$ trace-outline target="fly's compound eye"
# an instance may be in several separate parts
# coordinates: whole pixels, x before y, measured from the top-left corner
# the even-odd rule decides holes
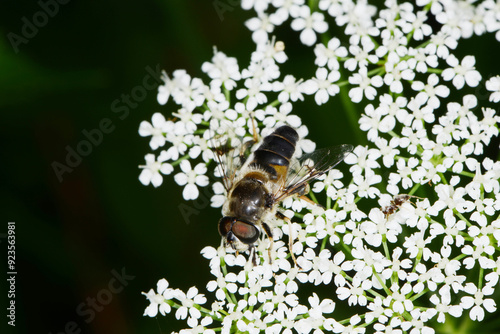
[[[231,217],[224,217],[220,220],[219,225],[219,232],[221,236],[226,237],[227,235],[231,230],[233,224],[236,220],[235,218]]]
[[[252,223],[238,220],[234,217],[223,217],[219,223],[219,233],[224,237],[228,237],[229,234],[232,234],[242,242],[246,244],[252,244],[256,242],[260,236],[260,232],[258,228]]]
[[[236,221],[232,226],[231,230],[236,237],[241,241],[246,244],[253,244],[259,239],[260,233],[257,227],[253,224],[248,222],[240,221]]]

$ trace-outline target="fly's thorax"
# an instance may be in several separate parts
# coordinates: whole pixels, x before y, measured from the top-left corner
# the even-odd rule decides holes
[[[262,181],[266,176],[256,172],[250,172],[248,178],[246,175],[236,182],[232,190],[229,194],[225,206],[225,214],[243,219],[244,220],[255,223],[259,223],[266,209],[266,207],[270,195],[265,182]]]

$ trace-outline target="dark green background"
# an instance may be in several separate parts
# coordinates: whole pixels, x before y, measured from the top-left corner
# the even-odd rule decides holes
[[[83,333],[160,333],[183,328],[186,323],[176,323],[174,316],[155,318],[143,317],[144,308],[150,303],[140,293],[156,287],[157,279],[166,277],[173,286],[186,290],[194,284],[203,289],[209,278],[206,261],[198,254],[205,245],[219,245],[220,239],[216,227],[219,211],[207,207],[186,224],[177,207],[182,201],[181,189],[167,176],[161,188],[145,187],[138,180],[138,165],[144,163],[144,155],[150,152],[149,139],[138,136],[138,125],[156,112],[170,113],[176,110],[173,104],[162,107],[156,101],[156,90],[152,91],[122,120],[112,109],[112,102],[141,84],[148,73],[144,68],[157,66],[169,72],[182,67],[194,76],[201,77],[201,64],[212,57],[214,44],[229,54],[238,53],[247,57],[252,47],[248,32],[242,24],[242,11],[237,8],[224,14],[222,22],[210,1],[72,1],[60,7],[58,13],[15,53],[7,38],[9,31],[21,35],[23,15],[30,20],[42,8],[35,2],[5,1],[0,8],[2,40],[0,47],[1,162],[2,170],[1,203],[3,209],[1,233],[6,232],[7,221],[16,221],[17,265],[16,328],[19,333],[62,333],[67,323],[75,321]],[[114,128],[72,172],[63,175],[63,181],[59,182],[51,166],[54,161],[65,163],[67,144],[74,149],[85,137],[82,131],[95,129],[104,118],[111,119]],[[77,314],[77,307],[106,288],[113,277],[111,271],[122,271],[136,277],[86,324],[88,317]],[[2,285],[6,271],[3,259],[6,253],[2,238]],[[5,310],[1,311],[1,328],[6,328]],[[7,295],[2,292],[0,308],[4,310]]]
[[[184,328],[186,322],[176,322],[173,315],[156,319],[141,316],[148,303],[141,293],[155,287],[158,279],[166,277],[171,286],[185,290],[196,284],[203,293],[210,277],[206,260],[198,253],[206,245],[217,246],[221,240],[215,228],[221,211],[199,202],[198,212],[186,223],[179,210],[179,204],[196,205],[182,201],[181,189],[167,176],[161,188],[145,187],[138,182],[139,165],[144,163],[144,155],[150,152],[149,139],[138,136],[139,123],[158,111],[168,116],[177,108],[171,103],[161,107],[156,101],[156,90],[148,91],[147,96],[122,119],[113,111],[112,103],[143,83],[147,67],[164,69],[169,73],[179,68],[208,82],[201,70],[202,63],[212,58],[214,46],[228,55],[238,57],[240,68],[246,67],[254,47],[249,32],[242,23],[251,15],[225,1],[228,9],[220,18],[211,1],[152,0],[140,1],[69,1],[31,38],[15,52],[6,36],[11,32],[22,36],[23,16],[31,22],[33,15],[42,9],[35,1],[2,1],[0,12],[2,40],[0,44],[0,141],[2,145],[0,160],[2,181],[0,192],[2,213],[0,233],[5,233],[8,221],[16,221],[16,329],[20,333],[63,333],[67,324],[74,321],[82,333],[161,333]],[[346,122],[337,99],[320,108],[310,102],[296,105],[295,110],[311,130],[310,138],[325,146],[343,143],[359,144]],[[95,129],[106,118],[111,120],[113,128],[81,163],[59,181],[51,165],[55,162],[65,163],[67,145],[74,149],[85,139],[83,131]],[[112,270],[119,272],[123,269],[134,278],[89,322],[76,312],[79,305],[99,295],[113,277]],[[312,49],[302,49],[294,41],[298,34],[285,35],[279,28],[280,39],[285,41],[289,60],[281,73],[293,73],[299,78],[313,75],[315,70],[311,65]],[[464,54],[474,50],[479,59],[478,66],[483,74],[498,73],[498,68],[489,67],[496,58],[498,47],[491,36],[487,40],[487,52],[478,52],[465,44]],[[5,235],[1,235],[2,259],[6,256]],[[0,308],[5,309],[6,295],[2,292]],[[7,271],[2,261],[2,285]],[[7,323],[2,312],[1,325]]]

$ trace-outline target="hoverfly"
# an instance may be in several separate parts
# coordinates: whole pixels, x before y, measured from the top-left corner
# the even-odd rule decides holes
[[[215,151],[224,181],[224,185],[226,192],[226,198],[222,209],[223,217],[219,222],[218,229],[226,247],[230,246],[237,252],[249,251],[254,265],[256,265],[255,245],[264,230],[270,241],[269,252],[270,261],[273,238],[271,221],[274,216],[288,222],[291,230],[291,221],[277,210],[277,205],[290,196],[304,197],[309,191],[309,182],[325,174],[346,157],[354,148],[350,145],[342,145],[329,149],[325,149],[308,154],[296,160],[294,155],[299,136],[296,130],[286,125],[277,128],[269,135],[264,138],[256,150],[252,153],[247,153],[248,149],[255,141],[242,144],[238,158],[240,163],[234,163],[227,149],[220,149]],[[233,164],[233,168],[226,168],[220,153],[226,153],[226,158]],[[290,231],[289,240],[289,247],[292,258],[296,263],[291,247],[293,239]]]

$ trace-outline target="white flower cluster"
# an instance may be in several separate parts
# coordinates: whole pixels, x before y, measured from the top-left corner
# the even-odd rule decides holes
[[[202,249],[214,278],[205,288],[213,295],[211,303],[193,287],[186,293],[168,288],[167,280],[159,280],[157,290],[146,293],[150,303],[144,315],[166,314],[176,308],[176,319],[187,319],[188,328],[179,333],[324,333],[435,333],[435,325],[466,314],[471,320],[484,321],[486,314],[497,311],[494,294],[498,294],[500,267],[500,162],[484,157],[487,148],[498,134],[500,118],[493,107],[500,101],[500,75],[483,81],[472,55],[458,59],[453,53],[462,39],[493,32],[500,41],[500,7],[493,1],[416,0],[416,5],[389,0],[381,10],[365,1],[333,0],[308,1],[302,0],[242,0],[242,8],[255,10],[258,15],[247,22],[257,47],[247,68],[240,71],[236,60],[216,51],[213,59],[201,67],[210,78],[209,85],[179,69],[170,79],[166,74],[157,99],[163,105],[171,98],[180,108],[172,121],[159,114],[153,115],[152,122],[142,122],[139,133],[151,137],[150,145],[153,150],[163,148],[158,157],[148,153],[140,178],[141,183],[157,185],[179,165],[181,172],[175,175],[176,182],[184,188],[184,199],[198,198],[198,188],[209,184],[207,165],[213,160],[211,139],[215,134],[234,133],[237,137],[250,136],[254,128],[263,136],[284,122],[296,128],[303,139],[308,131],[299,117],[291,114],[292,105],[310,94],[319,106],[346,88],[352,103],[364,102],[357,126],[366,133],[369,145],[356,147],[344,162],[351,166],[347,177],[336,168],[312,185],[312,198],[322,193],[326,199],[319,207],[298,199],[288,199],[281,204],[285,215],[292,217],[293,249],[299,268],[295,268],[282,236],[289,234],[288,226],[276,227],[271,263],[267,257],[269,242],[266,238],[258,243],[259,265],[254,266],[241,254],[227,253],[224,247]],[[278,65],[286,60],[282,44],[268,38],[275,28],[288,22],[297,31],[303,44],[314,47],[316,71],[313,77],[302,81],[288,74],[282,78]],[[301,287],[327,285],[331,295],[311,294],[304,299]],[[220,208],[225,198],[221,182],[214,182],[212,205]],[[490,93],[489,100],[477,98],[470,89],[482,83]],[[327,38],[328,30],[333,24],[344,29],[345,38]],[[307,152],[313,149],[313,142],[302,140],[298,148]],[[317,45],[318,33],[327,41]],[[450,96],[461,96],[458,101],[451,100]]]
[[[216,50],[211,62],[204,63],[202,69],[210,78],[210,84],[205,84],[200,78],[193,78],[183,70],[175,70],[171,79],[165,72],[162,79],[166,83],[159,87],[158,100],[160,104],[166,104],[170,98],[180,107],[173,115],[176,120],[168,120],[160,113],[153,114],[151,122],[143,121],[140,125],[139,134],[144,137],[151,137],[150,146],[153,150],[162,149],[158,155],[149,154],[145,156],[146,163],[138,179],[145,185],[151,184],[158,188],[162,183],[164,175],[172,174],[175,166],[179,165],[181,171],[174,178],[179,185],[184,186],[183,197],[188,200],[197,198],[199,194],[198,186],[203,187],[209,184],[206,167],[213,158],[213,137],[230,131],[236,139],[246,136],[251,136],[257,122],[264,125],[267,129],[263,134],[269,133],[275,127],[286,123],[296,128],[302,137],[307,136],[307,128],[302,125],[299,117],[291,114],[293,101],[303,100],[301,83],[290,74],[281,79],[278,64],[287,60],[281,42],[268,41],[265,45],[257,45],[257,49],[252,55],[250,65],[241,71],[235,58],[228,57],[223,53]],[[305,140],[301,142],[301,148],[307,151],[313,150],[312,142]],[[190,160],[202,160],[193,169]],[[268,102],[269,94],[274,94],[275,101]]]

